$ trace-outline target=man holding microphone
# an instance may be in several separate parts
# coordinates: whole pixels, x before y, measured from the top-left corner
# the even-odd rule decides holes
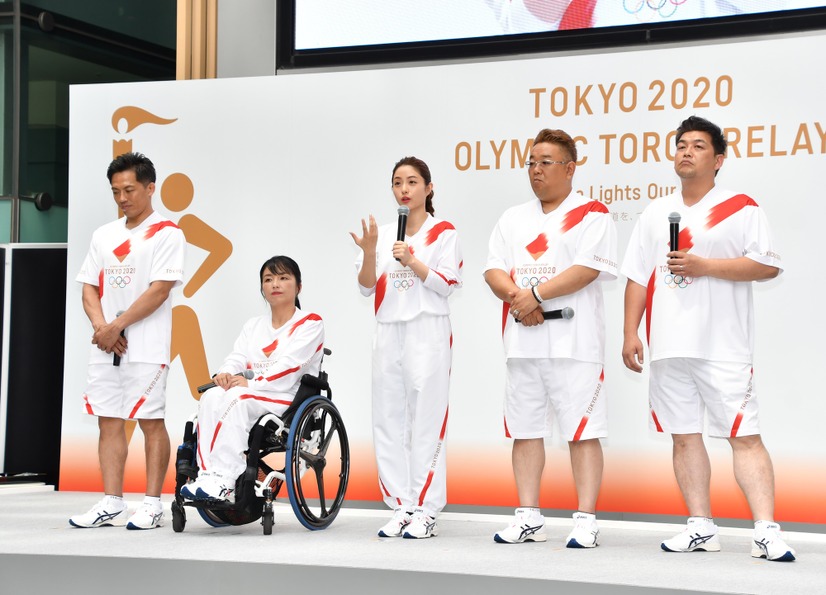
[[[681,191],[656,200],[644,210],[632,234],[621,272],[626,276],[623,362],[631,371],[642,372],[644,348],[637,332],[644,312],[650,355],[650,425],[657,431],[672,434],[674,473],[690,515],[684,532],[662,542],[662,549],[669,552],[720,551],[718,529],[712,520],[710,500],[710,461],[702,438],[707,412],[709,436],[727,439],[732,447],[735,477],[747,500],[755,522],[752,556],[781,561],[795,560],[795,552],[782,539],[779,525],[774,522],[774,475],[771,459],[760,437],[753,363],[754,323],[751,282],[772,279],[782,271],[780,257],[774,249],[766,216],[752,198],[716,187],[715,178],[724,161],[727,143],[720,127],[694,115],[683,121],[676,133],[675,170],[681,181]]]

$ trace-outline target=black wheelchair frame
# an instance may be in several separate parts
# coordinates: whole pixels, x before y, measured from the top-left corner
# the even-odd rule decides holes
[[[323,530],[333,522],[343,503],[349,477],[349,444],[341,416],[332,401],[332,393],[326,372],[320,371],[318,377],[306,374],[302,377],[299,390],[292,403],[282,415],[266,414],[258,419],[251,430],[248,445],[246,470],[237,478],[235,502],[185,500],[179,491],[189,481],[198,477],[195,417],[186,422],[183,441],[177,451],[175,499],[172,504],[173,531],[182,533],[186,524],[186,507],[195,508],[205,522],[214,527],[248,524],[261,518],[264,535],[271,535],[274,522],[273,502],[285,484],[290,504],[300,523],[309,530]],[[276,471],[264,459],[274,453],[284,453],[284,468]],[[331,447],[338,458],[327,458]],[[324,474],[329,464],[332,472]],[[324,356],[332,352],[325,347]]]

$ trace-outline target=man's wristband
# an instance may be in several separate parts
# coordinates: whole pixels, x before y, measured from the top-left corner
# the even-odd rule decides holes
[[[539,294],[538,290],[538,286],[534,286],[533,285],[531,290],[534,297],[540,305],[543,301],[543,300]]]

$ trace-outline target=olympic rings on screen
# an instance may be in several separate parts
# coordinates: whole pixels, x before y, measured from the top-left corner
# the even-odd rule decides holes
[[[644,20],[648,18],[643,12],[644,7],[663,18],[669,18],[674,15],[679,6],[685,4],[688,0],[623,0],[623,8],[627,13],[637,15],[640,20]]]
[[[109,285],[113,288],[124,288],[131,283],[131,276],[109,276]]]

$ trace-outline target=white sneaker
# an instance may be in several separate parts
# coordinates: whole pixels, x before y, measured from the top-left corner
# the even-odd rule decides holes
[[[794,549],[787,545],[781,537],[782,533],[778,524],[773,522],[763,521],[757,521],[755,525],[751,555],[756,558],[765,558],[772,561],[794,561],[796,558],[796,553]]]
[[[494,535],[494,540],[499,543],[522,543],[528,541],[542,542],[546,541],[547,537],[545,530],[545,518],[539,513],[539,509],[531,508],[518,508],[515,512],[515,517],[509,526]]]
[[[198,500],[197,491],[203,481],[212,473],[205,471],[199,473],[196,479],[185,484],[180,489],[180,494],[184,499],[193,500]]]
[[[195,500],[222,501],[233,503],[235,500],[235,490],[236,482],[216,473],[212,473],[201,479],[199,478],[198,484],[195,491]],[[190,487],[188,491],[192,491],[192,484],[189,484]]]
[[[436,524],[435,518],[427,515],[422,511],[415,511],[410,522],[404,530],[403,537],[409,539],[420,539],[433,537],[438,535],[438,530]]]
[[[130,518],[126,528],[130,530],[151,529],[159,527],[163,525],[163,520],[164,516],[162,508],[157,508],[151,504],[143,503]]]
[[[123,499],[106,495],[100,501],[87,512],[83,514],[73,516],[69,520],[70,525],[81,528],[92,528],[106,526],[124,526],[127,520],[128,508]]]
[[[581,512],[576,512],[573,516],[575,525],[573,529],[566,539],[566,548],[592,548],[598,546],[599,532],[595,515]]]
[[[378,536],[383,537],[401,537],[405,529],[410,523],[412,519],[412,515],[409,511],[399,508],[394,511],[394,514],[390,521],[380,528],[378,532]]]
[[[661,547],[664,551],[675,552],[684,552],[699,551],[716,552],[721,550],[718,534],[718,527],[713,523],[712,519],[701,517],[690,517],[687,522],[687,527],[679,534],[662,542]]]

